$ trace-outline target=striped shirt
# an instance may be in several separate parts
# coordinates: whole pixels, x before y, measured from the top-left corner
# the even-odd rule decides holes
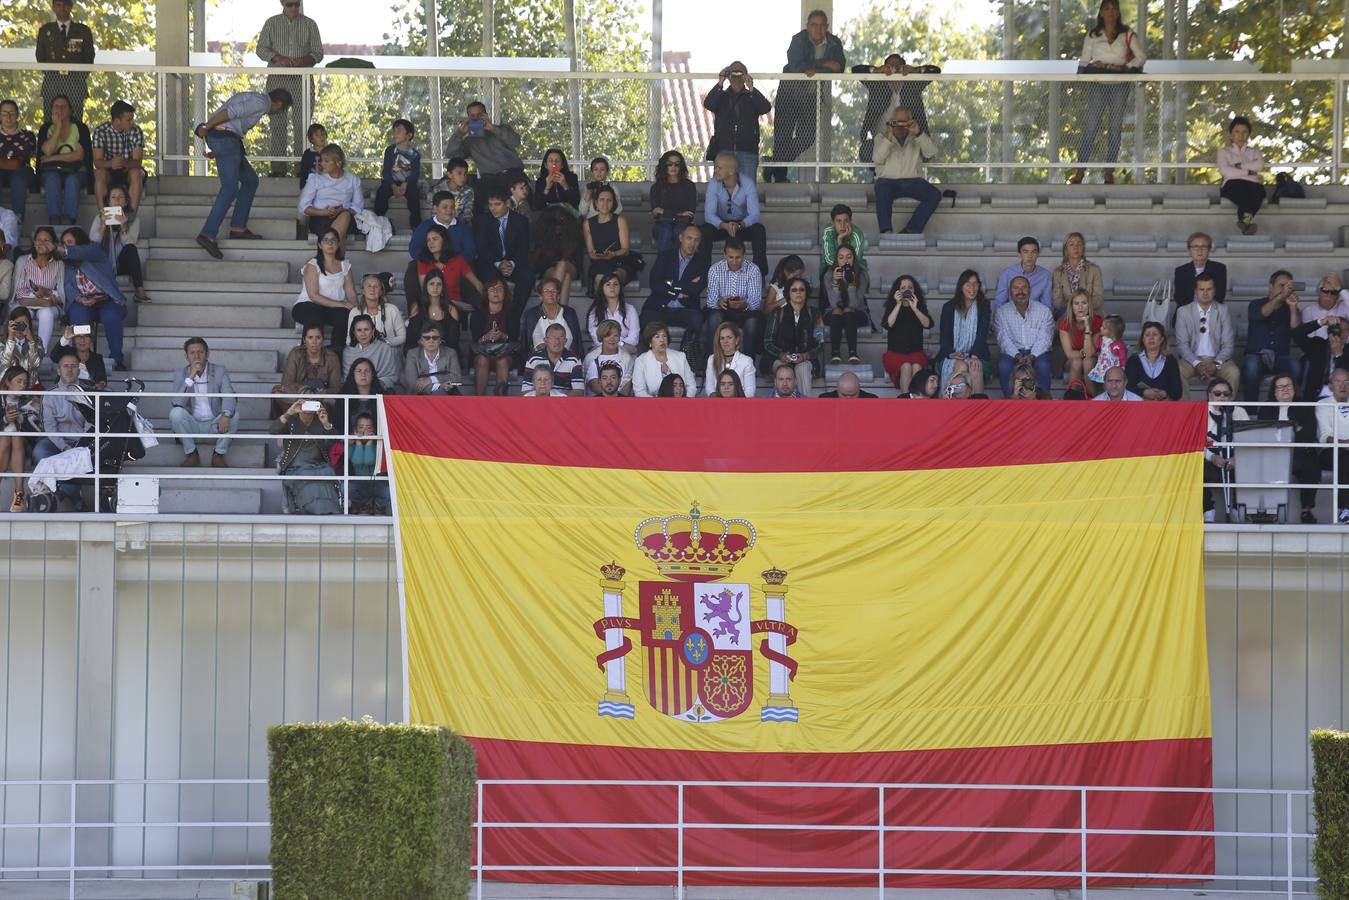
[[[718,308],[719,302],[723,297],[740,297],[746,301],[746,309],[758,310],[762,303],[762,276],[756,264],[748,259],[743,259],[739,271],[732,271],[724,258],[709,268],[705,306],[709,309]]]
[[[535,391],[530,374],[538,366],[551,365],[554,373],[554,396],[559,391],[566,392],[583,389],[584,385],[582,362],[575,356],[564,352],[555,363],[550,360],[546,352],[531,356],[524,367],[526,375],[522,383],[522,396],[534,396]]]
[[[267,62],[269,66],[280,66],[274,60],[278,55],[297,59],[310,55],[315,65],[324,57],[322,41],[316,21],[302,14],[291,20],[283,14],[276,14],[266,20],[259,35],[256,50],[257,56]]]

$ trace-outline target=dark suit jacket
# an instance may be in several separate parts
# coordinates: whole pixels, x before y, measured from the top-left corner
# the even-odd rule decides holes
[[[702,306],[700,298],[705,291],[710,261],[697,253],[687,265],[682,278],[678,277],[678,263],[679,251],[677,247],[657,255],[650,273],[649,282],[652,292],[643,309],[665,309],[674,297],[675,289],[683,293],[679,302],[686,308],[698,309]]]
[[[504,246],[500,237],[496,218],[485,211],[474,220],[474,236],[477,249],[476,271],[480,278],[485,279],[500,275],[495,264],[507,258],[515,264],[517,272],[527,273],[529,269],[530,245],[530,228],[527,218],[515,211],[508,212]]]
[[[1175,269],[1173,283],[1173,297],[1177,307],[1189,304],[1194,298],[1196,277],[1193,263],[1188,261]],[[1209,259],[1206,265],[1205,272],[1212,275],[1215,280],[1215,302],[1225,302],[1227,286],[1227,270],[1225,264]]]

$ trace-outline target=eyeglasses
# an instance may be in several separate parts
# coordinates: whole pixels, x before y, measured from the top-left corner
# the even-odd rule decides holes
[[[437,341],[441,340],[441,335],[424,335],[419,338],[423,341]]]
[[[337,239],[329,237],[325,237],[319,242],[325,244],[336,244],[338,243]]]
[[[1329,295],[1334,295],[1339,293],[1339,291],[1335,289],[1327,288],[1320,288],[1318,293]]]

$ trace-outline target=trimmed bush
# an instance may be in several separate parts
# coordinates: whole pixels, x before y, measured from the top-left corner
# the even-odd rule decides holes
[[[1318,878],[1318,889],[1321,897],[1339,899],[1349,897],[1349,733],[1327,730],[1312,731],[1311,740],[1314,769],[1314,811],[1317,823],[1317,835],[1314,847],[1314,861]]]
[[[472,817],[476,779],[476,760],[470,745],[444,727],[378,723],[368,718],[358,722],[287,724],[269,728],[271,852],[274,900],[351,900],[355,898],[424,898],[428,900],[459,900],[468,896]]]

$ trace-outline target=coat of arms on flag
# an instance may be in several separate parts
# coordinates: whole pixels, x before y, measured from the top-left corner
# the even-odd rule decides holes
[[[787,691],[798,665],[787,653],[798,632],[785,620],[786,572],[772,567],[762,573],[765,617],[754,621],[751,616],[752,589],[748,583],[723,581],[753,548],[757,537],[753,525],[745,520],[703,515],[695,503],[688,514],[650,518],[638,524],[633,535],[637,546],[669,580],[639,581],[637,616],[625,616],[623,610],[626,570],[615,564],[601,566],[604,617],[594,623],[595,634],[607,645],[596,661],[606,674],[607,690],[597,706],[600,717],[635,718],[635,708],[628,693],[629,675],[641,683],[651,708],[673,718],[696,723],[714,723],[738,717],[751,707],[754,693],[753,635],[763,635],[758,648],[769,664],[769,694],[760,711],[761,721],[796,722],[800,716]],[[624,629],[638,630],[644,652],[630,673],[628,653],[635,647]]]

